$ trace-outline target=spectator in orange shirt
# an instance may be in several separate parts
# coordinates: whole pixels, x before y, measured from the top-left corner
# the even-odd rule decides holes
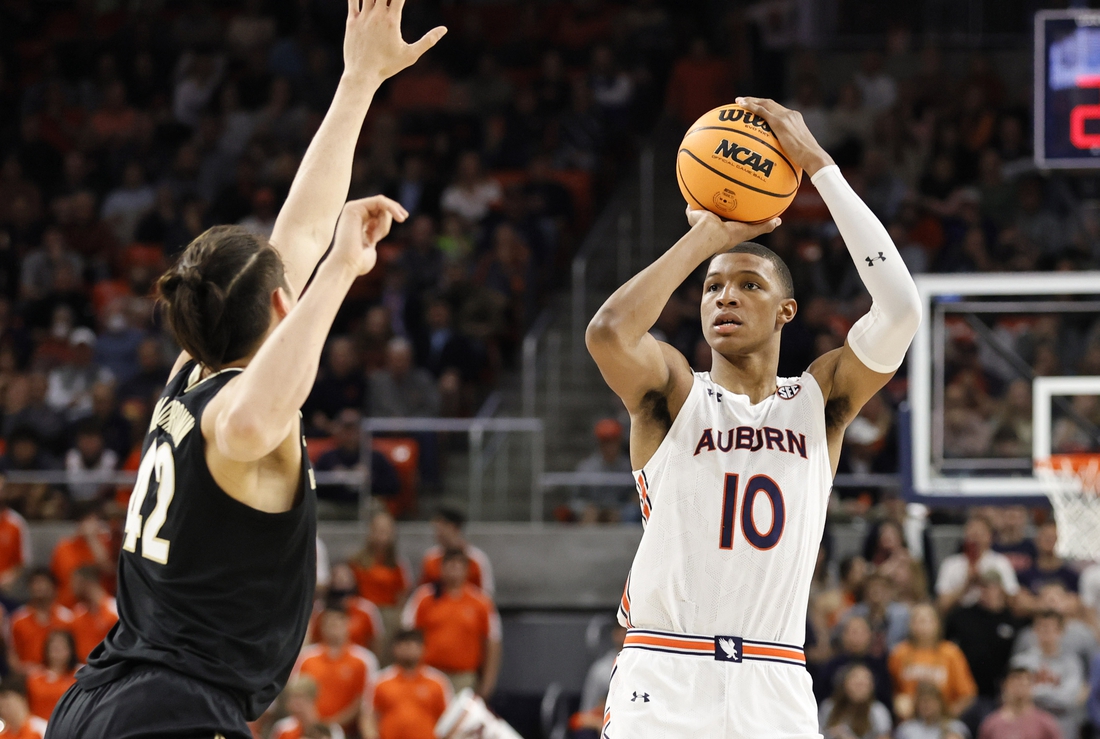
[[[890,653],[888,667],[894,686],[894,710],[900,722],[914,717],[914,703],[918,685],[923,682],[931,683],[939,689],[952,717],[957,718],[966,711],[975,700],[977,688],[966,658],[957,645],[943,639],[938,613],[931,604],[923,603],[913,607],[910,618],[910,634],[907,640],[897,645]]]
[[[25,567],[31,558],[31,544],[26,522],[22,516],[9,508],[3,495],[4,483],[3,475],[0,475],[0,591],[9,594],[18,583]]]
[[[393,518],[388,512],[380,511],[372,517],[366,542],[363,549],[351,558],[349,563],[357,581],[359,595],[377,606],[381,616],[385,633],[376,653],[383,663],[388,663],[390,656],[389,635],[396,633],[400,626],[400,611],[408,595],[412,581],[407,561],[397,555],[396,536],[396,526]]]
[[[420,586],[411,596],[403,614],[403,627],[419,629],[425,636],[424,663],[446,672],[456,692],[473,687],[481,697],[488,698],[493,692],[499,672],[501,657],[501,629],[499,615],[489,595],[468,582],[470,560],[461,549],[450,549],[444,554],[441,568],[442,576],[438,583]]]
[[[490,597],[494,596],[495,586],[491,565],[484,551],[466,541],[463,531],[466,519],[460,511],[449,508],[442,508],[437,512],[432,521],[437,544],[426,551],[421,564],[421,585],[440,581],[442,560],[444,551],[454,549],[464,551],[469,561],[469,582],[483,590]]]
[[[308,675],[317,682],[316,710],[321,720],[340,725],[346,731],[354,727],[361,732],[361,723],[365,718],[364,707],[370,705],[372,687],[379,669],[377,660],[371,652],[349,641],[349,619],[339,602],[328,601],[320,619],[321,642],[307,647],[302,651],[296,671],[297,675]]]
[[[11,647],[8,651],[8,660],[13,671],[25,673],[30,666],[42,664],[47,636],[54,630],[69,630],[73,617],[71,612],[56,601],[56,579],[48,569],[39,568],[31,571],[29,578],[30,599],[26,605],[18,609],[12,616],[10,632]]]
[[[75,535],[61,540],[55,548],[51,559],[50,568],[56,579],[58,588],[57,599],[64,607],[71,608],[76,604],[76,597],[72,590],[70,579],[73,572],[86,565],[95,565],[101,573],[101,578],[108,579],[113,576],[116,557],[112,555],[112,540],[109,529],[100,511],[91,510],[81,518]]]
[[[73,619],[71,630],[75,640],[76,657],[81,662],[85,662],[93,648],[99,644],[118,620],[118,616],[115,599],[108,594],[100,582],[98,568],[91,566],[84,566],[75,571],[72,576],[72,587],[79,601],[73,611]]]
[[[46,721],[30,714],[24,688],[18,679],[9,679],[0,684],[0,719],[3,723],[3,727],[0,731],[0,739],[43,739],[46,731]]]
[[[344,739],[345,735],[342,728],[335,724],[325,724],[319,719],[316,706],[318,687],[316,681],[307,675],[303,675],[291,680],[284,689],[285,707],[289,715],[277,722],[272,728],[270,739],[303,739],[310,731],[327,730],[331,739]]]
[[[435,739],[434,728],[453,695],[451,685],[446,675],[431,667],[421,664],[424,650],[422,634],[416,630],[403,630],[395,636],[393,644],[395,663],[381,672],[374,690],[374,699],[364,731],[364,739]]]
[[[338,563],[331,568],[331,584],[326,600],[316,603],[310,629],[310,641],[315,642],[321,640],[320,625],[320,618],[323,613],[325,602],[330,601],[338,603],[349,619],[348,627],[350,642],[369,649],[377,655],[377,648],[384,636],[385,631],[379,609],[371,602],[358,596],[355,577],[350,567],[344,563]]]
[[[26,694],[31,714],[47,721],[61,697],[75,681],[75,673],[79,661],[76,656],[73,635],[67,631],[54,631],[49,634],[45,645],[44,666],[32,666],[26,680]]]

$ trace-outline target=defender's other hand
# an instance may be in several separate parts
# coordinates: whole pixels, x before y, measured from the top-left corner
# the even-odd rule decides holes
[[[393,220],[404,222],[409,214],[400,204],[383,196],[373,196],[345,203],[337,228],[330,258],[345,265],[357,275],[365,275],[375,266],[377,259],[376,245],[389,233]]]
[[[735,102],[750,111],[764,118],[782,146],[784,151],[791,162],[800,167],[811,177],[820,169],[834,163],[828,153],[821,147],[807,127],[800,112],[788,109],[771,99],[748,97],[738,97]]]
[[[404,0],[348,0],[348,13],[344,43],[345,74],[381,82],[415,63],[420,57],[446,34],[447,30],[444,26],[436,27],[412,44],[405,43],[401,35],[400,25]]]
[[[687,219],[693,230],[705,230],[719,235],[715,243],[715,253],[753,239],[762,234],[769,233],[781,224],[781,218],[777,217],[761,223],[750,224],[734,221],[724,221],[712,212],[706,210],[694,209],[689,205],[686,210]]]

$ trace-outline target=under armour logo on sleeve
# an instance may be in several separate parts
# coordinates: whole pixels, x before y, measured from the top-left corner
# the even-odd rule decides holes
[[[633,691],[633,696],[630,702],[637,702],[638,699],[641,698],[643,702],[647,703],[651,701],[648,693],[644,693],[640,694],[636,691]]]
[[[869,266],[874,267],[874,261],[877,259],[881,261],[885,261],[885,257],[883,252],[879,251],[877,257],[866,257],[865,260]]]

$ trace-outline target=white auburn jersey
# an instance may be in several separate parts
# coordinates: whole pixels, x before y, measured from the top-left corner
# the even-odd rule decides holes
[[[809,372],[797,378],[777,378],[777,392],[756,405],[714,383],[709,373],[696,373],[688,397],[659,448],[643,469],[634,472],[646,527],[627,580],[618,615],[622,626],[699,635],[733,635],[754,640],[803,646],[809,592],[825,522],[832,477],[826,437],[823,392]]]

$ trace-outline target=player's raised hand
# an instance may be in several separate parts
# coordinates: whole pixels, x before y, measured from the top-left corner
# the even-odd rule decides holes
[[[404,222],[409,213],[398,203],[384,196],[373,196],[345,203],[337,228],[330,258],[340,262],[359,275],[367,274],[375,266],[377,259],[376,245],[389,234],[392,221]]]
[[[400,23],[405,0],[348,0],[348,13],[344,43],[345,74],[373,78],[378,81],[391,77],[414,63],[443,37],[448,30],[442,26],[436,27],[412,44],[405,43],[401,35]]]
[[[769,233],[781,224],[781,219],[777,217],[757,224],[750,224],[734,221],[725,221],[710,211],[698,209],[694,209],[689,205],[686,210],[687,220],[692,229],[708,230],[722,235],[715,242],[715,253],[736,245],[745,241],[749,241],[762,234]]]
[[[735,102],[741,106],[765,119],[782,146],[784,151],[791,162],[805,170],[807,175],[812,176],[822,167],[833,164],[833,160],[816,140],[804,122],[802,114],[796,110],[789,109],[770,99],[749,97],[738,97]]]

